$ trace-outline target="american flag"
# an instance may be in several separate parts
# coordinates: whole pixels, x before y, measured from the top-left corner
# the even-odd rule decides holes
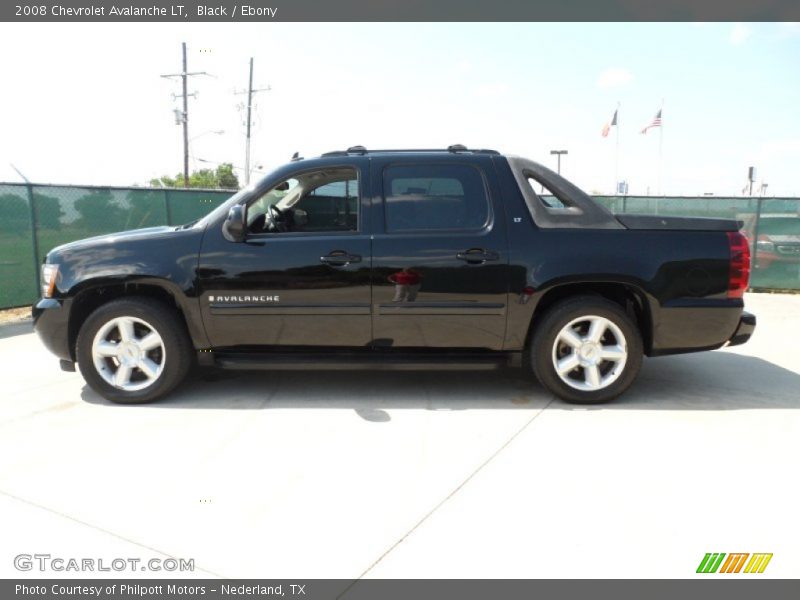
[[[651,123],[644,127],[640,132],[642,134],[646,134],[647,130],[654,127],[662,127],[662,111],[663,110],[659,109]]]

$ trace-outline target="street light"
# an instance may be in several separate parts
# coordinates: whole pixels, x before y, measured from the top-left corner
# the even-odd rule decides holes
[[[200,158],[196,158],[197,161],[204,163],[212,164],[218,166],[222,164],[216,161],[212,161],[207,159]],[[261,172],[263,173],[264,165],[259,164],[251,168],[251,170]],[[247,170],[243,167],[231,164],[232,168],[236,170],[243,171]]]
[[[558,174],[560,175],[561,156],[564,155],[568,154],[568,150],[551,150],[550,153],[552,155],[557,155],[558,159],[558,163],[557,170]]]
[[[208,134],[221,135],[225,133],[225,131],[221,129],[219,130],[207,130],[193,137],[188,140],[187,145],[193,141]],[[197,169],[196,168],[196,159],[194,155],[190,153],[193,163],[193,168]]]

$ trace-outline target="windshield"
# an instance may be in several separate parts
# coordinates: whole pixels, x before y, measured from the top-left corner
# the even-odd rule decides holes
[[[231,197],[202,218],[192,224],[186,224],[198,228],[204,228],[211,222],[225,215],[227,215],[231,207],[238,203],[245,195],[249,193],[255,188],[255,184],[251,184],[251,185],[238,191]]]

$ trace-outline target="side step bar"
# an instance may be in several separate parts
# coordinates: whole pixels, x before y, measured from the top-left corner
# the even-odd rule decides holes
[[[379,353],[283,353],[271,352],[261,353],[214,353],[201,353],[201,364],[227,369],[252,370],[306,370],[310,369],[331,370],[362,370],[369,369],[392,370],[496,370],[521,366],[521,352],[473,353]]]

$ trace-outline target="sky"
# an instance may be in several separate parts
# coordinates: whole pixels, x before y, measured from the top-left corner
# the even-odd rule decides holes
[[[616,176],[628,182],[630,194],[699,195],[742,195],[749,165],[757,168],[756,189],[764,181],[769,196],[800,196],[800,24],[683,23],[473,24],[134,23],[72,24],[1,23],[0,28],[0,82],[0,181],[22,181],[12,164],[33,182],[106,185],[146,185],[151,178],[182,171],[182,128],[174,123],[180,84],[159,75],[180,72],[181,41],[188,44],[189,70],[211,73],[190,79],[189,132],[192,170],[232,161],[243,181],[245,134],[243,104],[250,56],[255,60],[254,86],[272,88],[256,95],[252,144],[254,178],[287,161],[295,151],[306,157],[359,144],[368,148],[443,147],[457,143],[524,156],[556,168],[552,149],[569,151],[562,159],[562,173],[589,193],[611,193]],[[619,104],[618,128],[603,139],[600,132]],[[639,134],[663,105],[663,127]]]

